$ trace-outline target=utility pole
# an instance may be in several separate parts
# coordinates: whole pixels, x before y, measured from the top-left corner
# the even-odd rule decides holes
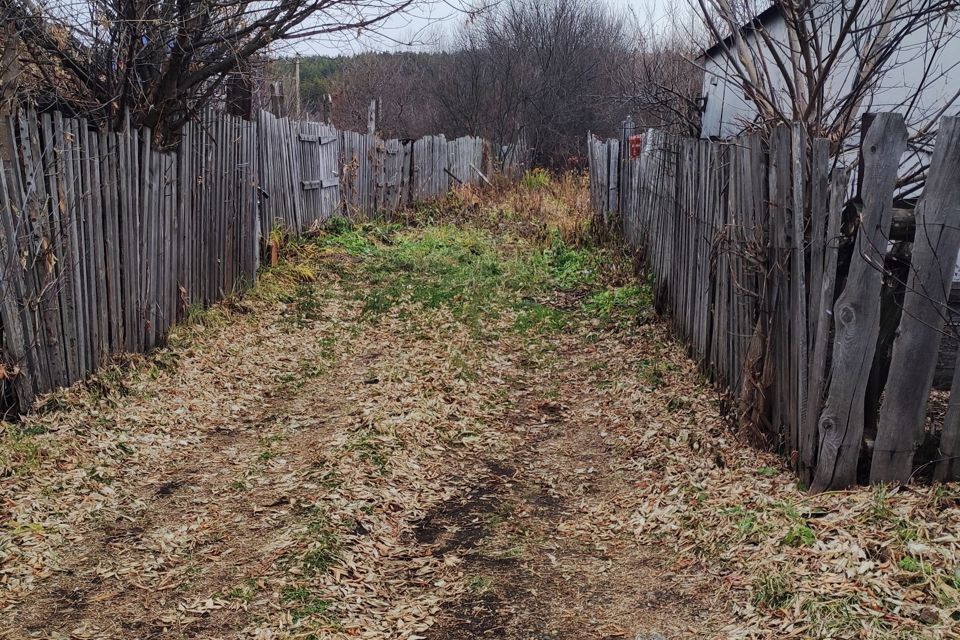
[[[376,133],[377,119],[377,107],[378,99],[373,99],[368,106],[368,134],[372,135]]]
[[[332,97],[328,92],[323,98],[322,102],[323,106],[323,121],[328,124],[332,123],[331,122],[332,104]]]
[[[294,99],[295,105],[295,117],[300,117],[301,111],[301,100],[300,77],[300,64],[301,60],[299,54],[295,57],[295,88],[294,86],[295,95]]]

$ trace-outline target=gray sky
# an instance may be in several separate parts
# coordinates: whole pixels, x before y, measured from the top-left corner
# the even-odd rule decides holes
[[[388,21],[377,35],[351,36],[341,36],[333,40],[314,38],[297,42],[281,55],[297,53],[303,55],[349,55],[372,50],[389,51],[413,49],[417,50],[430,49],[437,45],[444,35],[454,31],[466,23],[467,15],[453,7],[471,0],[435,0],[422,3],[409,14],[395,17]],[[667,11],[681,10],[684,0],[602,0],[608,5],[615,9],[635,12],[640,17],[653,16],[655,22],[663,19]]]

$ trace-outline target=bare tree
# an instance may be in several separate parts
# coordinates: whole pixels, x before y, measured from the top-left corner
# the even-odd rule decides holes
[[[33,0],[0,0],[0,11],[8,15],[20,38],[21,55],[33,74],[42,80],[35,99],[85,113],[88,117],[119,127],[128,113],[135,124],[154,128],[162,137],[175,132],[202,107],[223,91],[224,82],[232,73],[245,71],[247,63],[278,43],[305,38],[333,37],[337,34],[375,29],[390,17],[409,9],[416,0],[224,0],[212,3],[205,0],[74,0],[46,3]]]
[[[333,122],[342,128],[361,131],[366,129],[369,104],[373,101],[379,101],[377,131],[385,137],[416,138],[435,132],[434,125],[436,108],[431,95],[425,88],[429,75],[436,74],[439,64],[434,54],[405,52],[401,53],[368,53],[350,58],[332,80],[333,102]]]
[[[705,61],[705,72],[739,96],[752,108],[743,110],[740,128],[764,128],[782,122],[802,122],[811,134],[830,139],[839,152],[857,141],[861,116],[866,111],[897,111],[904,115],[914,148],[927,149],[940,117],[955,110],[960,93],[956,85],[960,29],[956,0],[780,0],[760,6],[753,0],[690,0],[716,45],[713,56]],[[920,181],[926,169],[920,162],[915,171],[900,178],[903,184]],[[762,20],[762,16],[778,14],[774,20]]]
[[[682,23],[682,17],[672,13],[666,20],[657,21],[650,13],[644,16],[632,14],[632,41],[634,46],[616,75],[616,84],[610,87],[617,92],[597,97],[601,99],[617,101],[628,105],[636,123],[643,128],[657,128],[688,135],[699,135],[703,73],[701,67],[694,62],[701,51],[696,42],[702,41],[702,37],[690,37],[702,31]]]
[[[611,134],[627,112],[625,106],[596,99],[604,92],[628,53],[624,20],[600,4],[583,0],[508,0],[466,27],[452,41],[444,72],[435,75],[434,93],[439,104],[440,116],[454,132],[482,135],[506,144],[523,137],[532,150],[534,163],[561,164],[569,156],[579,154],[588,129]]]

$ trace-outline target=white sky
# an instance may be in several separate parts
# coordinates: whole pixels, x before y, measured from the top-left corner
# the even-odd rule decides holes
[[[358,36],[354,34],[338,36],[334,39],[326,38],[313,38],[300,41],[279,53],[286,56],[297,52],[301,55],[349,55],[372,50],[386,51],[407,50],[423,50],[435,47],[445,34],[453,32],[468,20],[467,14],[457,9],[462,3],[475,2],[477,0],[428,0],[419,4],[408,14],[393,17],[379,29],[379,33]],[[648,15],[653,16],[654,22],[663,20],[668,11],[686,10],[684,0],[600,0],[616,10],[632,11],[645,20]]]

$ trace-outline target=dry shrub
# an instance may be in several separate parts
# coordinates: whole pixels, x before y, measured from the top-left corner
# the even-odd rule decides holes
[[[407,224],[466,224],[502,233],[507,232],[527,240],[548,244],[558,237],[569,247],[582,247],[592,244],[596,236],[589,208],[586,176],[569,172],[553,175],[535,169],[518,182],[502,177],[495,178],[491,185],[478,186],[466,185],[456,187],[444,197],[430,203],[421,205],[398,214],[398,221]]]

